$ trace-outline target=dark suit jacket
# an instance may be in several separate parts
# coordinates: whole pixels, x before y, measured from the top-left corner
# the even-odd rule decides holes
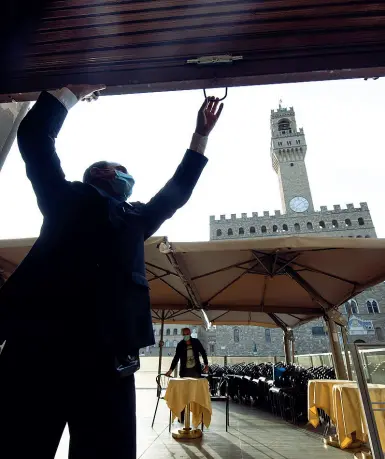
[[[171,365],[172,372],[176,367],[180,359],[180,377],[184,377],[186,368],[187,356],[187,343],[183,340],[177,344],[176,352]],[[195,368],[198,374],[200,375],[202,371],[199,354],[203,359],[205,365],[209,365],[208,364],[207,354],[201,343],[199,339],[191,338],[191,344],[193,349],[194,357],[196,362],[196,366]]]
[[[32,183],[44,219],[40,235],[30,252],[15,272],[0,290],[0,339],[12,336],[38,336],[63,334],[67,337],[96,335],[103,338],[119,353],[125,353],[154,343],[149,296],[149,288],[145,273],[144,242],[169,218],[188,201],[207,161],[204,155],[188,150],[171,180],[147,203],[119,204],[98,192],[94,187],[80,182],[70,182],[66,180],[55,150],[55,140],[67,114],[65,107],[48,93],[44,92],[22,122],[18,131],[18,142],[20,151],[25,162],[28,177]]]

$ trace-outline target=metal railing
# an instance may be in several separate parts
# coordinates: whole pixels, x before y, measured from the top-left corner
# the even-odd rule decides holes
[[[385,384],[385,348],[380,346],[366,346],[360,350],[365,380],[370,383],[379,384]],[[156,384],[155,379],[158,373],[158,363],[159,361],[157,356],[147,356],[141,358],[141,369],[136,374],[136,385],[138,389],[156,388]],[[284,356],[208,356],[209,364],[217,364],[221,366],[238,364],[239,363],[254,363],[258,364],[265,363],[276,363],[284,361]],[[331,353],[296,355],[294,361],[295,364],[302,366],[306,368],[324,366],[333,366],[333,362]],[[168,372],[173,356],[164,356],[162,360],[162,373]],[[355,372],[353,368],[353,379],[356,380]],[[352,363],[352,356],[349,352],[350,360]]]
[[[365,419],[368,434],[372,457],[374,459],[384,459],[384,455],[377,427],[374,411],[385,411],[385,408],[381,407],[385,405],[385,401],[371,402],[370,393],[368,386],[368,375],[367,370],[365,373],[365,366],[367,366],[367,354],[375,355],[375,354],[379,353],[382,360],[385,350],[381,345],[353,344],[350,347],[350,357],[353,363],[355,378],[357,382],[359,390],[361,404]],[[378,404],[380,407],[376,408]]]

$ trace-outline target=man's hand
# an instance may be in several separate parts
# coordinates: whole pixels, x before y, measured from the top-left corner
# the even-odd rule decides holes
[[[104,85],[68,85],[67,88],[75,94],[79,101],[82,100],[86,100],[89,102],[98,98],[98,92],[103,90],[107,87]]]
[[[218,120],[220,116],[223,109],[223,103],[220,104],[218,109],[219,100],[218,98],[210,97],[206,99],[198,113],[196,131],[196,133],[202,136],[208,136],[214,127]]]
[[[209,366],[207,365],[205,365],[203,371],[203,372],[207,374],[209,371]]]
[[[169,370],[165,375],[165,376],[170,377],[172,373],[172,370]]]

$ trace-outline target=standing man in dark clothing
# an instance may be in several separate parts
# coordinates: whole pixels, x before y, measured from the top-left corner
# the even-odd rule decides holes
[[[201,365],[199,355],[202,356],[204,363],[204,372],[208,373],[208,363],[207,354],[201,343],[198,339],[191,337],[191,330],[188,328],[183,328],[183,335],[184,339],[178,343],[175,355],[171,364],[171,369],[165,374],[170,377],[180,360],[180,377],[200,378],[202,373]]]
[[[222,108],[215,99],[207,99],[198,114],[196,130],[191,145],[172,178],[147,204],[126,202],[132,191],[134,180],[123,165],[104,161],[96,163],[87,169],[82,182],[70,182],[65,179],[55,148],[55,140],[70,108],[79,100],[91,97],[103,87],[74,86],[51,92],[44,92],[22,122],[18,132],[19,148],[44,219],[40,236],[22,263],[0,290],[0,343],[6,340],[0,359],[0,459],[30,457],[53,459],[64,428],[68,422],[70,437],[70,459],[136,459],[136,426],[134,373],[139,367],[138,349],[154,344],[148,284],[145,276],[144,242],[189,199],[207,161],[203,153],[210,133],[219,117]]]

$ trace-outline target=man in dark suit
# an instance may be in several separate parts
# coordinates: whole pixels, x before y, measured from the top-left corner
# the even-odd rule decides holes
[[[169,378],[177,366],[178,362],[180,362],[179,373],[181,378],[189,377],[192,378],[201,378],[202,370],[200,359],[200,355],[202,356],[204,363],[204,367],[203,372],[207,374],[209,369],[208,364],[207,354],[203,346],[199,340],[191,337],[191,332],[190,328],[184,328],[182,331],[183,335],[183,339],[178,343],[174,357],[172,361],[170,369],[166,374]],[[179,420],[180,423],[184,423],[185,411],[182,411]]]
[[[188,328],[183,328],[183,340],[180,341],[177,346],[175,355],[172,361],[170,369],[165,375],[170,376],[180,360],[180,367],[179,372],[181,378],[186,377],[197,378],[201,378],[202,370],[200,360],[200,354],[202,357],[205,365],[203,370],[206,374],[208,371],[208,363],[207,354],[199,339],[193,338],[191,336],[191,330]]]
[[[44,220],[40,235],[30,252],[0,291],[0,342],[6,341],[0,360],[0,459],[35,457],[42,459],[53,459],[65,425],[70,427],[70,459],[136,459],[136,433],[134,373],[139,367],[138,349],[154,344],[149,294],[144,261],[144,241],[149,237],[188,200],[207,161],[204,154],[207,139],[222,110],[215,99],[207,99],[198,114],[196,130],[191,145],[171,180],[146,204],[125,202],[131,194],[134,180],[123,165],[104,161],[94,164],[85,172],[83,182],[67,182],[55,150],[55,141],[69,109],[78,101],[91,97],[103,87],[74,86],[51,92],[44,92],[19,126],[18,137],[19,147]]]

